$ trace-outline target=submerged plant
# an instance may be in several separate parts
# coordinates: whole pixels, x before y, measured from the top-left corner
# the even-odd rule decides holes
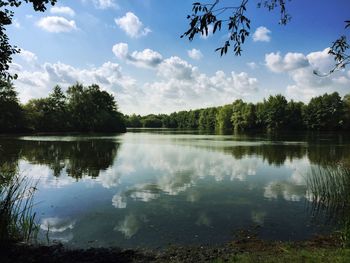
[[[36,215],[33,211],[33,198],[36,187],[32,186],[31,182],[16,174],[8,181],[0,184],[0,243],[20,241],[29,242],[36,239],[39,227],[35,220]]]

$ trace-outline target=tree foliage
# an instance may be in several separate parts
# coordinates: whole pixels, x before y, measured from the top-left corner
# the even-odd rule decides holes
[[[0,78],[10,80],[11,78],[15,78],[18,76],[11,76],[8,72],[9,66],[12,61],[12,55],[21,52],[17,47],[10,44],[9,39],[6,33],[6,26],[7,26],[12,24],[12,20],[14,13],[13,8],[18,7],[24,2],[32,5],[33,9],[36,11],[44,12],[49,4],[53,5],[58,1],[56,0],[0,0],[0,61]]]
[[[242,46],[247,38],[250,34],[250,25],[251,21],[247,14],[248,4],[249,0],[239,0],[237,5],[226,6],[221,3],[224,1],[216,0],[209,3],[194,2],[192,8],[192,14],[187,16],[189,23],[189,28],[181,37],[186,36],[191,42],[198,34],[207,36],[209,33],[209,27],[213,26],[213,34],[223,29],[228,32],[228,37],[222,46],[217,48],[216,51],[219,51],[221,56],[227,53],[228,49],[232,46],[235,55],[240,56],[242,51]],[[291,17],[287,12],[286,4],[287,0],[259,0],[257,6],[259,8],[264,7],[270,11],[278,8],[280,11],[280,19],[279,23],[282,25],[286,25]]]
[[[80,84],[76,84],[68,88],[66,94],[62,91],[60,87],[56,86],[48,97],[30,100],[29,102],[22,106],[18,103],[17,94],[14,90],[13,86],[8,82],[3,81],[0,90],[0,132],[19,132],[23,131],[44,132],[121,132],[125,131],[125,125],[123,115],[117,111],[117,105],[112,95],[105,91],[101,90],[98,85],[93,85],[86,87]]]
[[[338,93],[334,93],[329,95],[327,94],[318,97],[312,98],[308,105],[305,107],[304,114],[304,118],[306,126],[310,129],[325,130],[333,130],[341,128],[345,125],[344,123],[346,120],[346,115],[344,112],[344,103]]]
[[[20,105],[17,97],[17,93],[11,83],[0,79],[0,132],[13,132],[22,129],[24,118],[23,111]]]
[[[231,118],[232,125],[235,131],[236,130],[247,130],[256,128],[256,107],[255,105],[251,103],[247,104],[241,100],[236,100],[233,104],[233,110]]]
[[[334,72],[334,71],[338,69],[342,69],[346,67],[346,65],[350,64],[350,55],[348,52],[350,48],[350,46],[345,35],[343,35],[333,42],[330,48],[329,53],[329,54],[333,55],[334,59],[336,63],[333,69],[329,72],[330,74]],[[345,21],[346,25],[345,24],[345,29],[350,28],[350,21]]]
[[[216,117],[216,122],[218,129],[223,130],[230,130],[232,129],[232,125],[231,118],[233,112],[233,108],[232,105],[224,105],[226,106],[219,107]]]
[[[342,99],[337,92],[313,98],[307,105],[302,102],[288,101],[283,95],[276,95],[255,104],[237,100],[230,104],[222,106],[195,110],[175,112],[168,115],[163,114],[157,115],[152,114],[144,116],[136,115],[126,116],[126,122],[129,127],[136,127],[133,123],[137,123],[137,127],[192,129],[232,131],[237,130],[241,131],[256,130],[268,130],[272,131],[293,129],[294,130],[350,130],[350,94],[346,96]]]

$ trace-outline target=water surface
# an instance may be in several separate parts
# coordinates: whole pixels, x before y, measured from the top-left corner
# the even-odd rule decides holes
[[[152,131],[145,130],[121,135],[47,136],[0,137],[1,162],[17,166],[20,173],[39,181],[35,198],[35,210],[41,225],[40,237],[42,242],[58,240],[74,247],[108,246],[133,247],[162,247],[172,244],[220,244],[232,240],[240,229],[252,229],[260,238],[272,240],[303,240],[317,234],[331,232],[334,226],[327,219],[327,215],[313,211],[311,203],[312,196],[306,184],[311,168],[350,160],[350,139],[343,135],[309,135],[305,134],[289,136],[245,135],[208,135],[188,132]]]

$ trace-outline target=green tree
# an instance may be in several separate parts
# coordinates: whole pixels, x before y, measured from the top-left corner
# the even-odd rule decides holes
[[[175,112],[168,115],[167,115],[162,118],[163,126],[163,127],[170,128],[178,128],[177,117],[177,113]]]
[[[42,131],[46,132],[50,131],[55,131],[54,128],[51,123],[50,114],[50,103],[48,98],[40,98],[38,99],[32,99],[26,104],[24,106],[25,113],[27,121],[27,127],[32,131]]]
[[[220,130],[232,130],[232,125],[231,118],[233,110],[232,104],[228,105],[225,105],[221,107],[219,107],[217,111],[216,122],[217,128]]]
[[[126,125],[127,127],[138,128],[142,127],[141,117],[140,115],[132,114],[132,115],[127,117],[126,120]]]
[[[259,102],[257,103],[255,109],[256,107],[256,127],[259,129],[266,129],[266,117],[265,119],[266,113],[266,103],[265,99],[264,102]]]
[[[13,87],[12,83],[0,79],[0,132],[14,132],[19,131],[23,128],[24,116],[23,111],[20,105],[17,97],[17,93]]]
[[[47,98],[33,99],[28,102],[24,107],[26,115],[28,122],[27,124],[29,129],[35,131],[56,132],[60,132],[70,130],[69,123],[69,116],[66,102],[66,98],[60,87],[56,86],[51,94]]]
[[[69,116],[67,110],[66,96],[64,94],[59,86],[55,86],[53,91],[50,95],[48,99],[48,112],[50,120],[50,123],[53,131],[64,131],[69,129]]]
[[[311,99],[309,103],[305,108],[303,113],[304,117],[304,122],[308,129],[317,130],[333,130],[341,128],[344,124],[344,105],[342,100],[338,93],[336,92],[330,94],[326,94]]]
[[[142,120],[143,126],[143,127],[148,128],[161,128],[163,124],[162,120],[155,115],[152,114],[147,116]]]
[[[277,95],[275,96],[270,96],[266,102],[264,99],[265,109],[265,118],[266,128],[270,130],[274,130],[284,128],[287,126],[287,107],[288,103],[285,97],[281,95]]]
[[[215,130],[216,126],[216,118],[217,108],[211,107],[213,108],[209,108],[203,109],[201,110],[199,116],[199,129],[206,130]]]
[[[286,126],[290,128],[299,129],[303,129],[304,127],[303,116],[302,112],[303,114],[304,103],[300,102],[294,102],[292,99],[287,105],[287,117],[286,115],[287,121]]]
[[[231,118],[232,125],[235,130],[243,130],[254,129],[256,126],[256,107],[254,104],[250,103],[249,104],[245,103],[241,100],[236,100],[233,104],[233,110]]]
[[[68,110],[71,116],[71,125],[74,130],[81,131],[125,131],[125,123],[122,114],[117,111],[117,105],[113,96],[106,91],[102,91],[98,85],[93,85],[86,87],[78,83],[68,88],[67,92],[68,106]]]
[[[243,117],[243,107],[247,104],[240,99],[234,102],[232,106],[233,109],[232,110],[231,120],[234,130],[242,130],[245,128],[243,122],[244,122]]]
[[[344,104],[344,128],[346,129],[350,129],[350,94],[346,94],[348,95],[345,95],[343,100]]]

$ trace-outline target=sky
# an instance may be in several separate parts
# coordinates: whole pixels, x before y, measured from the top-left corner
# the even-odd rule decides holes
[[[193,0],[58,0],[57,4],[43,12],[35,12],[28,3],[14,9],[15,13],[13,23],[7,30],[11,43],[17,45],[22,50],[20,54],[14,56],[10,71],[20,76],[14,82],[21,102],[25,103],[30,99],[48,96],[55,85],[61,86],[63,90],[77,82],[87,85],[96,84],[115,96],[119,110],[126,114],[170,113],[175,111],[195,109],[232,103],[236,99],[252,102],[261,101],[270,95],[281,94],[288,99],[307,102],[315,96],[336,91],[342,96],[350,92],[350,66],[327,77],[319,77],[313,74],[314,70],[327,73],[334,65],[334,59],[328,55],[328,46],[341,35],[349,35],[350,29],[346,30],[344,21],[349,20],[350,0],[333,0],[311,1],[293,0],[287,3],[287,9],[292,18],[286,26],[278,25],[279,15],[278,10],[270,12],[263,8],[257,8],[254,0],[249,1],[247,14],[251,21],[251,33],[243,47],[242,56],[236,57],[231,49],[226,56],[222,57],[214,50],[223,44],[227,37],[227,32],[224,28],[214,35],[209,32],[209,36],[197,36],[191,43],[188,39],[179,37],[188,29],[187,15],[191,13]],[[239,0],[221,0],[223,5],[231,5]]]

